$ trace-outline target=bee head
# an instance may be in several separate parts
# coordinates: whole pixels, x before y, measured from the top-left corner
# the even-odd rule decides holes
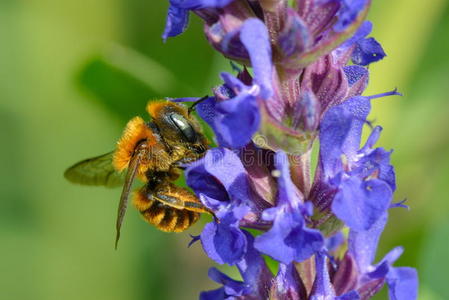
[[[155,102],[150,102],[147,107],[148,112],[152,118],[152,122],[158,127],[161,135],[170,146],[182,144],[200,153],[205,151],[206,147],[206,140],[201,131],[201,129],[197,121],[189,113],[188,109],[183,105],[167,101],[157,101]]]

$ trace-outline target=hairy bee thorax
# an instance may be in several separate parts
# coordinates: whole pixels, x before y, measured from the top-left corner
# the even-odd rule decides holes
[[[158,141],[158,138],[141,117],[135,117],[128,122],[122,136],[117,143],[117,148],[114,154],[113,163],[116,170],[120,172],[128,168],[131,159],[138,147],[146,147],[148,153],[141,162],[138,169],[138,173],[139,177],[142,177],[148,169],[165,170],[169,170],[171,162],[170,157],[163,144]]]

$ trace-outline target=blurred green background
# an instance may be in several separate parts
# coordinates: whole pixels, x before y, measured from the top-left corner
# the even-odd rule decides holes
[[[115,220],[119,190],[74,186],[65,181],[62,175],[65,168],[78,160],[111,151],[127,120],[133,115],[144,115],[143,105],[150,98],[205,95],[218,81],[218,72],[229,67],[228,61],[213,52],[204,39],[200,22],[194,16],[187,33],[163,44],[161,38],[168,1],[120,0],[0,0],[0,163],[0,299],[196,299],[199,292],[217,286],[207,278],[207,269],[213,264],[204,255],[198,243],[188,249],[189,234],[164,234],[142,222],[138,213],[132,209],[128,211],[118,252],[113,249]],[[379,256],[398,244],[407,250],[397,264],[418,267],[420,279],[420,299],[449,299],[449,258],[449,134],[449,4],[443,0],[374,0],[369,19],[375,23],[374,35],[383,45],[388,55],[383,61],[370,66],[371,81],[367,94],[380,93],[397,87],[406,96],[375,101],[372,119],[383,126],[382,146],[395,149],[393,157],[398,177],[396,200],[408,199],[411,210],[395,209],[391,211],[389,224],[382,239]],[[190,229],[190,234],[199,234],[200,225]],[[386,299],[385,292],[377,299]]]

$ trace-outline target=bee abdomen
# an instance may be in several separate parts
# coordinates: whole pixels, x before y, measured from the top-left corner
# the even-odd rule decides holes
[[[177,209],[164,204],[156,200],[149,200],[143,193],[137,192],[133,203],[147,222],[155,226],[159,229],[166,232],[181,232],[187,229],[199,219],[200,215],[199,213],[183,209]]]

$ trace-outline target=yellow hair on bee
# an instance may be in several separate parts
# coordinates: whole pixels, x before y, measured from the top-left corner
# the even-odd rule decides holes
[[[114,154],[113,161],[114,168],[118,171],[122,171],[128,167],[129,163],[137,145],[139,141],[146,140],[150,146],[156,143],[156,139],[153,133],[149,127],[145,123],[143,119],[139,117],[135,117],[129,121],[126,126],[122,136],[117,143],[117,148]],[[144,172],[139,167],[139,173]]]
[[[134,192],[133,203],[139,212],[142,212],[150,208],[152,204],[153,200],[149,200],[146,195],[145,192],[145,187],[141,188],[141,189]]]
[[[168,108],[175,110],[182,115],[187,118],[187,109],[183,106],[179,104],[165,100],[159,100],[157,101],[150,101],[147,105],[146,109],[148,113],[153,119],[157,119],[163,112],[165,110]]]

